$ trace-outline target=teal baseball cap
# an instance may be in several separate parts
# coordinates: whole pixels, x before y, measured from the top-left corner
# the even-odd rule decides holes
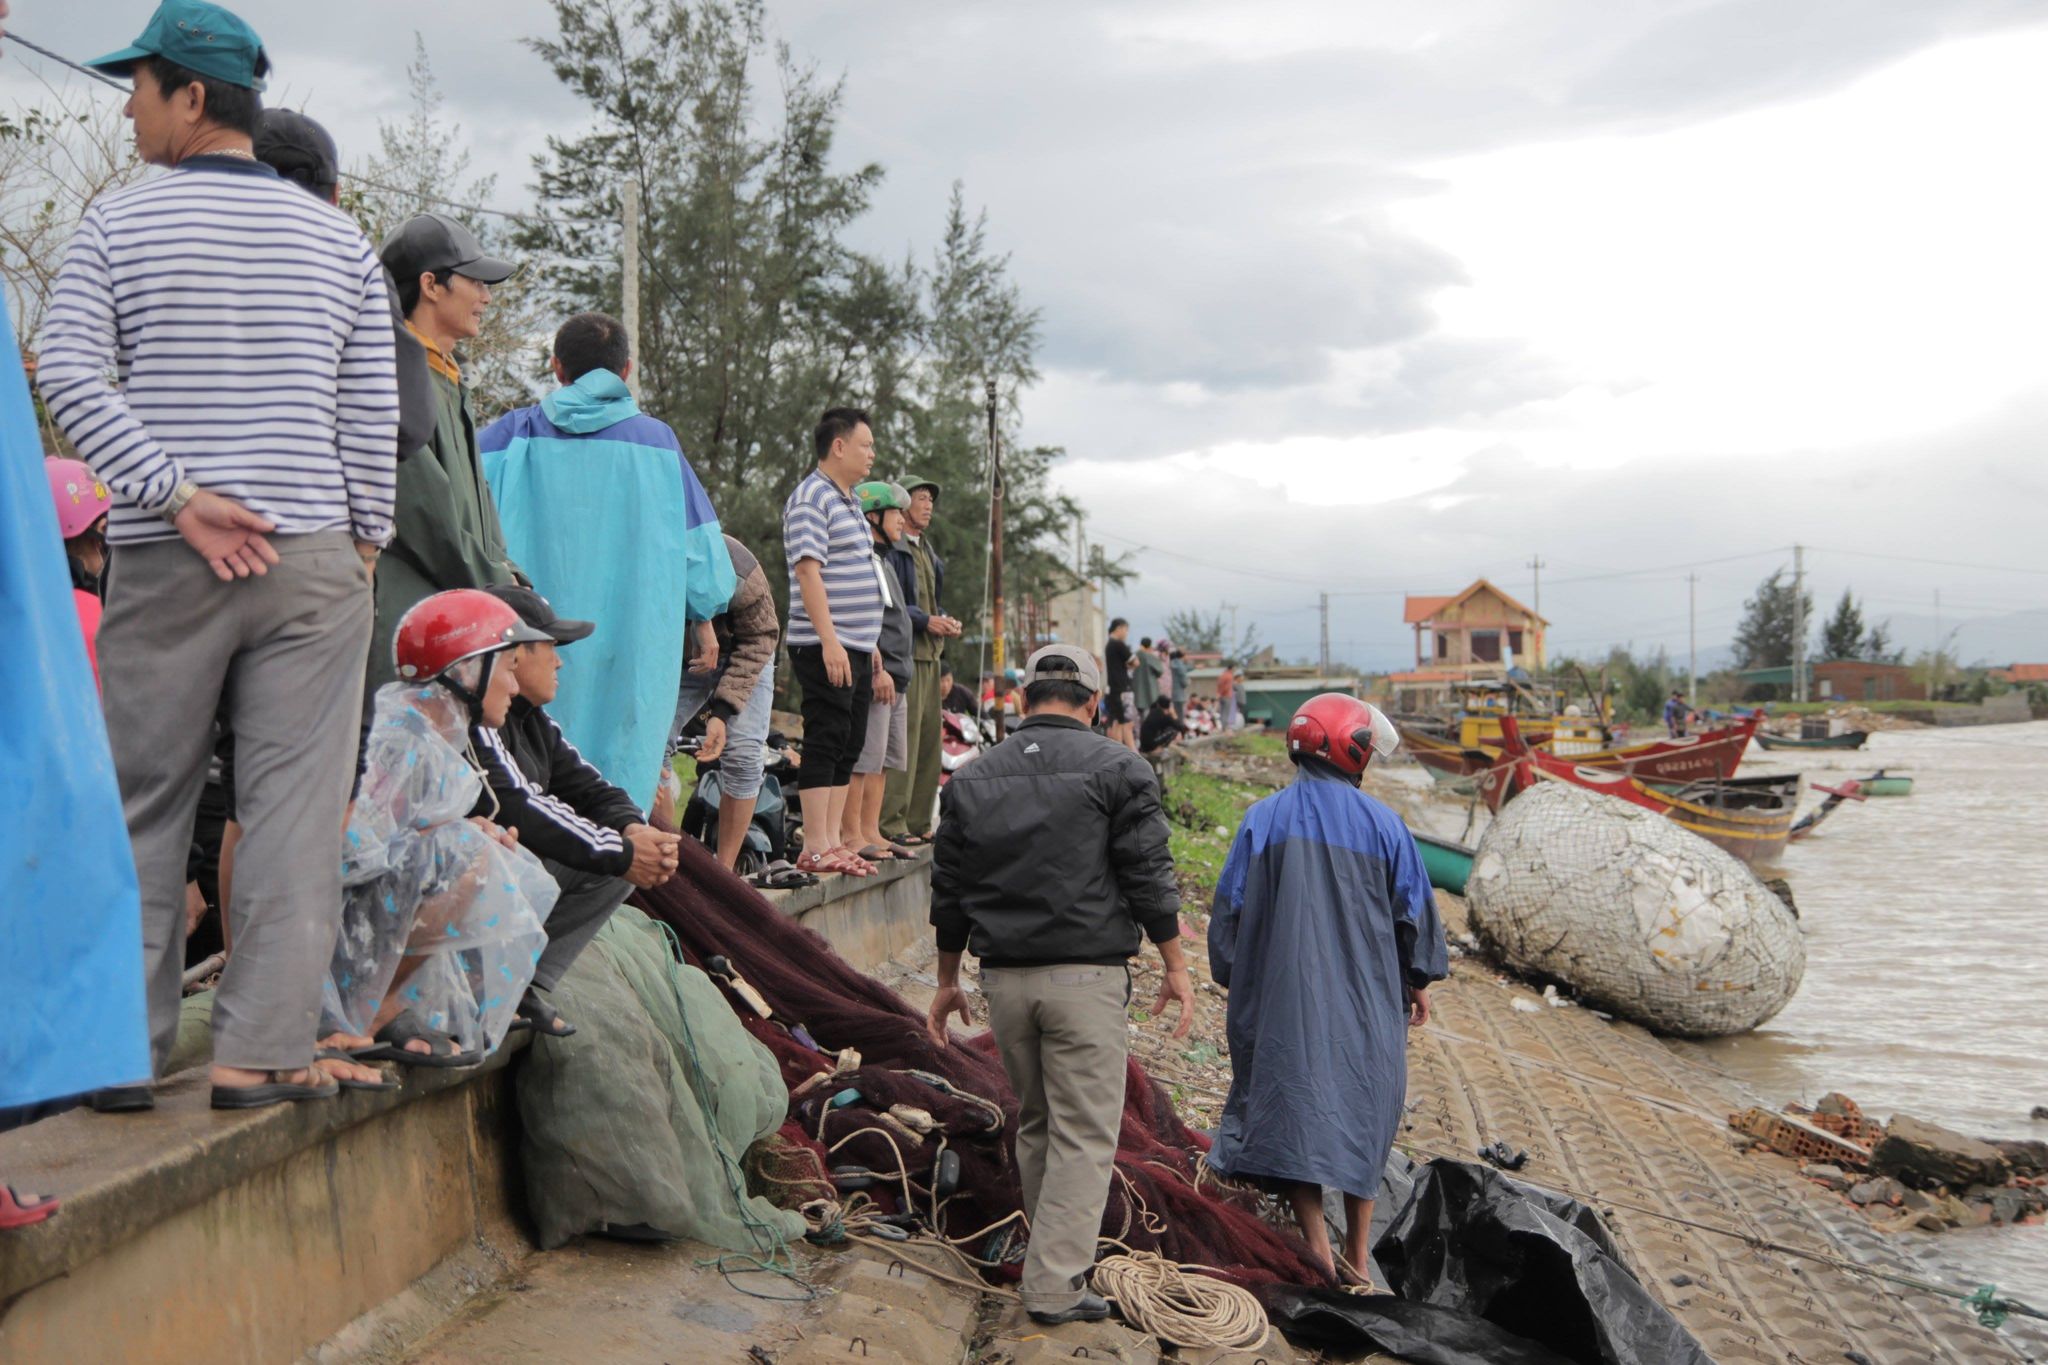
[[[260,92],[271,64],[258,35],[246,21],[223,7],[201,0],[163,0],[138,38],[130,46],[86,64],[92,68],[118,76],[128,76],[136,64],[149,57],[159,57],[202,76]]]

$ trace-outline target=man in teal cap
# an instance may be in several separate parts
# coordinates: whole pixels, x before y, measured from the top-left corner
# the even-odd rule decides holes
[[[125,113],[134,123],[138,156],[153,165],[176,165],[194,155],[253,155],[246,147],[256,131],[261,112],[260,94],[271,65],[257,33],[238,15],[204,0],[164,0],[134,43],[87,64],[92,68],[136,82]]]
[[[117,561],[99,637],[104,711],[140,891],[142,950],[155,1068],[160,1075],[177,1034],[185,937],[184,874],[196,800],[207,773],[212,719],[224,707],[236,738],[238,845],[233,891],[234,947],[213,1008],[213,1105],[227,1109],[332,1097],[337,1086],[313,1065],[321,997],[341,908],[339,842],[354,766],[372,612],[370,570],[392,533],[398,412],[390,302],[381,265],[353,219],[285,181],[252,153],[268,61],[258,36],[234,14],[198,0],[166,0],[135,43],[94,63],[134,81],[127,111],[140,157],[168,173],[97,198],[69,243],[43,334],[39,382],[49,413],[114,495],[107,536]],[[150,1107],[147,1085],[95,1096],[100,1109]]]

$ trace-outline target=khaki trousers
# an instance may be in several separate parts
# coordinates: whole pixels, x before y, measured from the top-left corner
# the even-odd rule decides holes
[[[915,660],[907,704],[907,760],[902,770],[888,769],[881,818],[881,832],[891,838],[907,834],[929,834],[933,826],[942,751],[941,705],[938,684],[943,664],[941,659]]]
[[[1084,1294],[1107,1201],[1125,1093],[1130,977],[1127,966],[1058,965],[1029,968],[983,969],[983,987],[1002,1062],[1021,1105],[1014,1147],[1030,1234],[1021,1287],[1025,1308],[1038,1312],[1060,1312],[1075,1305]]]
[[[222,582],[182,539],[116,546],[99,644],[105,715],[141,892],[143,946],[154,1063],[160,1073],[177,1034],[185,944],[184,875],[197,801],[212,751],[211,724],[223,698],[236,745],[236,815],[244,830],[237,852],[232,904],[225,907],[234,947],[217,993],[213,1016],[213,1060],[222,1065],[258,1070],[292,1070],[312,1063],[324,980],[332,959],[341,913],[341,839],[358,746],[364,667],[372,626],[371,582],[347,532],[270,538],[281,559],[265,576]]]

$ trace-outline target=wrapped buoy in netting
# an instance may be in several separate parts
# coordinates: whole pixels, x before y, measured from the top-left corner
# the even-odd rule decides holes
[[[1662,1032],[1689,1038],[1746,1032],[1776,1014],[1796,992],[1806,966],[1803,940],[1795,914],[1736,858],[1655,812],[1557,781],[1524,792],[1507,805],[1480,842],[1467,890],[1471,928],[1489,950],[1518,972],[1566,983],[1590,1004]]]

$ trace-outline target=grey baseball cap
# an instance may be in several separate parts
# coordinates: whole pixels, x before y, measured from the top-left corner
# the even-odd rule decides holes
[[[1071,645],[1053,644],[1042,647],[1030,656],[1024,669],[1022,681],[1025,686],[1044,681],[1064,681],[1077,682],[1092,692],[1099,692],[1104,688],[1100,667],[1092,652]]]
[[[422,273],[450,271],[487,284],[497,284],[513,276],[516,266],[485,254],[479,239],[467,226],[444,214],[422,213],[406,221],[390,234],[378,250],[384,264],[398,281],[417,280]]]

